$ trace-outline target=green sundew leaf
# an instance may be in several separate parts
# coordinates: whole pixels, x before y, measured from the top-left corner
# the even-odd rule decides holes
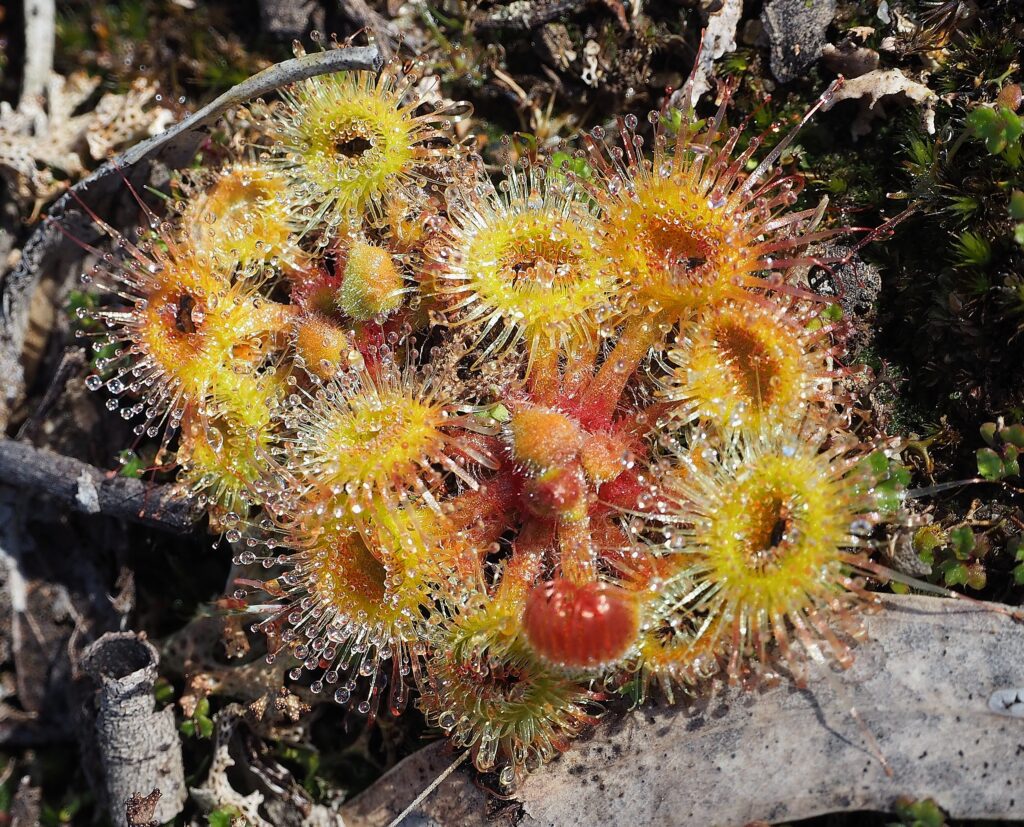
[[[875,451],[862,460],[863,471],[870,479],[867,485],[873,489],[876,507],[879,511],[890,513],[897,511],[902,505],[905,489],[910,481],[910,471],[896,460],[891,460],[881,451]]]
[[[1008,209],[1011,218],[1018,221],[1024,221],[1024,191],[1018,190],[1014,190],[1011,194]]]
[[[1015,585],[1024,585],[1024,562],[1014,567],[1012,573]]]
[[[1017,143],[1024,132],[1024,121],[1005,104],[994,107],[980,106],[968,115],[966,122],[976,137],[983,141],[988,152],[993,155],[1003,154]]]
[[[987,447],[978,450],[976,454],[977,466],[979,475],[985,479],[991,481],[997,481],[1003,478],[1005,472],[1002,458],[993,450]]]
[[[232,821],[241,815],[237,808],[233,807],[224,807],[211,811],[207,816],[208,824],[212,827],[231,827]]]
[[[960,526],[950,531],[949,535],[950,545],[958,560],[967,560],[975,547],[975,539],[973,531],[967,526]]]
[[[130,478],[140,478],[145,469],[145,464],[134,451],[127,449],[118,453],[118,459],[121,465],[118,475]]]
[[[868,471],[877,479],[883,478],[887,475],[888,469],[888,459],[882,451],[874,451],[864,459],[865,464],[866,463]]]
[[[501,403],[499,402],[492,405],[488,408],[475,414],[480,418],[486,420],[491,420],[503,424],[510,422],[511,417],[510,411]]]
[[[968,567],[962,562],[954,560],[948,560],[939,565],[938,570],[942,574],[945,585],[948,587],[959,585],[966,585],[969,577]]]
[[[909,485],[911,477],[910,470],[904,464],[893,461],[889,465],[889,470],[890,478],[896,485],[904,487]]]
[[[889,480],[876,486],[875,490],[876,500],[876,507],[878,511],[889,514],[893,513],[899,510],[903,502],[903,486],[899,485],[895,480]]]
[[[214,730],[214,723],[210,718],[202,717],[196,720],[199,735],[201,738],[208,739],[212,737]]]
[[[895,811],[900,820],[900,825],[889,825],[891,827],[944,827],[944,815],[932,799],[917,801],[902,797],[896,801]]]
[[[842,320],[843,316],[843,310],[840,304],[833,303],[827,306],[821,314],[821,318],[825,319],[831,322],[837,322]]]
[[[158,704],[165,705],[173,701],[174,695],[174,686],[163,677],[159,678],[154,686],[154,697]]]
[[[196,723],[192,720],[184,720],[179,725],[179,730],[184,736],[191,738],[196,736]]]
[[[997,430],[997,424],[992,422],[987,422],[982,425],[979,430],[980,434],[985,442],[990,446],[995,446],[995,437]]]
[[[682,110],[672,107],[661,115],[661,126],[670,134],[674,135],[678,132],[682,124],[682,119],[683,115]]]
[[[1014,232],[1014,239],[1017,244],[1024,247],[1024,222],[1016,225]]]
[[[1002,428],[999,432],[999,436],[1003,441],[1012,445],[1019,449],[1024,449],[1024,425],[1018,423]]]
[[[572,174],[579,179],[588,180],[593,177],[593,170],[583,158],[578,158],[569,153],[562,151],[558,151],[553,154],[551,160],[552,169],[559,170],[563,169]]]
[[[934,565],[934,552],[944,544],[943,532],[937,526],[924,526],[915,533],[912,541],[915,551],[920,559],[928,565]]]

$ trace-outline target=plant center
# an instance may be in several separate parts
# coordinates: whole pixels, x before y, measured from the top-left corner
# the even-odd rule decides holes
[[[746,560],[750,568],[760,573],[776,570],[787,554],[792,538],[793,527],[792,509],[790,505],[782,496],[774,494],[751,509],[746,540]]]
[[[352,159],[357,159],[373,148],[374,144],[364,135],[356,134],[344,134],[335,143],[335,151],[340,155]]]
[[[768,350],[763,341],[759,340],[749,329],[729,323],[719,327],[715,336],[715,344],[729,370],[746,397],[759,406],[767,406],[771,401],[780,369],[777,361]]]

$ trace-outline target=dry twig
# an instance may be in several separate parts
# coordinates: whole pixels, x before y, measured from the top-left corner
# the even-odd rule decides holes
[[[182,498],[174,486],[148,483],[142,480],[117,476],[75,459],[13,440],[0,439],[0,484],[23,490],[56,497],[80,512],[102,514],[141,523],[176,533],[186,533],[196,524],[197,516],[190,502]]]

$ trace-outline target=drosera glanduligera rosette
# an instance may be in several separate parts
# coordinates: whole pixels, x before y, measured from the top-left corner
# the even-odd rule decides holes
[[[190,180],[177,213],[130,240],[108,228],[121,247],[91,274],[111,295],[96,313],[108,353],[90,381],[145,435],[163,435],[162,456],[237,551],[238,598],[267,642],[268,660],[289,659],[288,679],[370,716],[401,713],[411,702],[507,789],[570,745],[617,696],[698,694],[715,681],[756,682],[779,666],[800,678],[815,659],[848,665],[859,613],[876,604],[866,586],[872,529],[886,516],[874,498],[880,471],[852,429],[842,392],[843,329],[822,315],[828,301],[811,291],[802,273],[830,262],[817,245],[850,230],[823,223],[822,210],[798,206],[802,181],[778,160],[798,130],[751,136],[729,122],[730,87],[708,117],[664,107],[647,120],[624,112],[610,140],[601,129],[581,138],[572,166],[535,154],[508,164],[498,177],[455,134],[469,107],[441,100],[418,66],[392,64],[378,73],[342,72],[295,83],[258,120],[247,154]]]

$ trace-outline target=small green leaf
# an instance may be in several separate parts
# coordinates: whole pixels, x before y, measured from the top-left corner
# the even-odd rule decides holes
[[[989,481],[996,481],[1002,479],[1004,475],[1004,468],[1002,458],[993,450],[987,447],[977,450],[976,455],[978,472],[980,476]]]
[[[907,467],[900,463],[894,461],[889,464],[889,472],[891,481],[897,486],[904,488],[909,485],[911,477],[910,471]]]
[[[1018,423],[1004,428],[999,431],[999,435],[1002,440],[1024,450],[1024,425]]]
[[[118,473],[121,476],[132,478],[140,478],[145,470],[145,464],[134,451],[127,449],[119,452],[118,457],[121,467]]]
[[[1012,571],[1014,582],[1017,585],[1024,585],[1024,562],[1014,567]]]
[[[212,737],[214,730],[214,723],[210,718],[202,717],[196,720],[198,730],[200,738],[208,739]]]
[[[997,122],[997,116],[994,108],[985,106],[980,106],[968,115],[967,120],[968,125],[977,133],[981,134],[994,128]]]
[[[849,188],[848,182],[843,178],[839,176],[834,176],[827,181],[825,187],[830,194],[837,195],[843,194],[847,192]]]
[[[902,798],[896,801],[896,813],[904,827],[945,827],[945,818],[940,808],[931,798],[918,801]]]
[[[834,303],[827,306],[823,311],[821,315],[822,318],[832,322],[837,322],[842,320],[843,316],[843,310],[841,305]]]
[[[889,459],[884,452],[879,450],[871,453],[861,461],[861,469],[867,479],[864,484],[866,488],[870,488],[875,498],[876,508],[883,512],[896,512],[902,505],[906,487],[910,481],[910,471],[898,461]]]
[[[196,723],[192,720],[185,720],[180,723],[179,728],[180,732],[187,737],[195,737],[196,731]]]
[[[899,510],[903,502],[903,487],[898,484],[895,480],[890,480],[876,486],[875,491],[875,504],[878,511],[889,514],[893,513]]]
[[[233,820],[237,818],[242,814],[234,807],[224,807],[211,811],[207,816],[208,824],[212,827],[231,827]]]
[[[984,441],[990,446],[995,446],[995,437],[997,430],[997,424],[993,422],[987,422],[982,425],[979,430]]]
[[[939,569],[943,576],[944,581],[947,587],[967,584],[969,575],[968,568],[964,563],[953,560],[949,560],[940,565]]]
[[[504,424],[510,421],[511,417],[510,412],[502,403],[498,402],[483,410],[477,412],[475,416],[485,422],[492,421]]]
[[[876,479],[880,479],[886,476],[888,471],[888,460],[883,451],[873,451],[866,459],[867,466],[871,473]]]
[[[1018,190],[1014,190],[1011,194],[1009,202],[1008,210],[1011,218],[1017,221],[1024,221],[1024,191]]]
[[[578,158],[569,153],[562,151],[558,151],[553,154],[551,158],[551,166],[554,170],[559,171],[564,170],[571,173],[579,179],[588,180],[593,177],[593,170],[583,158]]]
[[[967,526],[960,526],[950,531],[949,535],[950,545],[958,560],[965,560],[969,558],[971,553],[975,547],[975,538],[972,530]]]
[[[1001,155],[1014,147],[1024,133],[1024,122],[1015,112],[1005,105],[999,105],[994,107],[980,106],[968,115],[966,122],[977,138],[983,141],[988,152],[993,155]]]
[[[677,108],[673,107],[661,114],[661,125],[668,133],[673,135],[679,132],[682,122],[682,111]]]
[[[638,677],[634,677],[619,688],[618,691],[631,709],[636,708],[644,700],[644,694],[642,681]]]
[[[912,543],[915,550],[921,560],[929,565],[934,565],[934,551],[944,544],[943,532],[936,526],[923,526],[915,532]]]
[[[154,697],[159,704],[165,705],[173,701],[174,695],[174,686],[164,678],[159,678],[154,686]]]

